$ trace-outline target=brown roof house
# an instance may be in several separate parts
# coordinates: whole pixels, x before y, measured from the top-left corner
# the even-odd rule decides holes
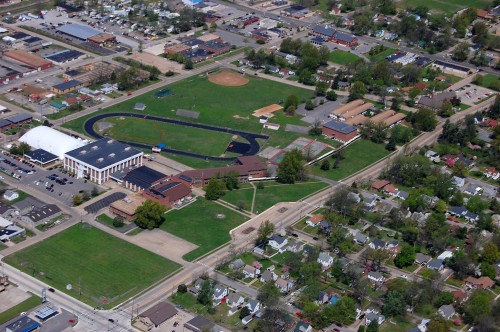
[[[469,276],[465,280],[466,286],[472,289],[488,289],[494,286],[494,281],[488,277],[487,276],[483,276],[479,278],[477,278]]]
[[[160,302],[155,305],[139,315],[140,319],[140,323],[144,324],[147,328],[149,332],[153,327],[158,327],[165,323],[173,317],[178,313],[177,309],[169,303],[165,302]]]
[[[433,110],[440,110],[445,100],[450,100],[457,98],[457,94],[453,91],[445,91],[447,92],[438,93],[426,96],[421,96],[417,103],[417,106],[423,108],[427,108]]]

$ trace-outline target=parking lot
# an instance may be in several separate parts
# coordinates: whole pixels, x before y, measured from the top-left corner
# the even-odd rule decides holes
[[[495,92],[489,89],[475,85],[471,84],[467,84],[461,88],[456,91],[458,98],[460,98],[462,103],[467,104],[465,105],[473,106],[474,104],[495,94]]]
[[[51,169],[46,170],[20,161],[7,153],[3,153],[0,157],[5,160],[0,161],[2,169],[0,169],[4,176],[10,176],[19,180],[22,185],[35,189],[49,195],[67,206],[72,206],[72,197],[85,191],[90,193],[94,187],[101,191],[103,190],[89,181],[82,179],[77,179],[66,172],[58,168]]]

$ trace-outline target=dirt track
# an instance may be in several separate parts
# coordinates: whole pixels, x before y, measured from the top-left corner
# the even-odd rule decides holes
[[[238,74],[234,72],[228,71],[224,71],[211,75],[209,75],[208,80],[213,83],[218,85],[225,86],[242,86],[248,84],[249,80],[241,74]]]

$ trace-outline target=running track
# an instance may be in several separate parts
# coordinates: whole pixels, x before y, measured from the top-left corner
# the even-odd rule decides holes
[[[246,139],[250,145],[250,149],[243,155],[248,156],[254,155],[258,153],[260,149],[260,146],[256,139],[258,138],[267,140],[270,136],[245,132],[232,129],[182,121],[160,117],[134,113],[108,113],[97,115],[87,120],[84,125],[84,129],[92,138],[100,139],[104,137],[94,130],[95,123],[101,120],[111,117],[131,117],[153,121],[162,122],[202,129],[238,135]],[[234,162],[237,157],[216,157],[193,153],[175,149],[165,148],[162,151],[174,154],[213,161],[225,161]],[[152,145],[120,140],[122,142],[132,146],[144,149],[151,149]]]

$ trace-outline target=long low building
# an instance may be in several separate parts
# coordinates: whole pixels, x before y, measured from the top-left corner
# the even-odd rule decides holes
[[[27,52],[23,50],[13,50],[3,53],[4,56],[14,60],[39,71],[48,69],[53,67],[53,63],[50,61],[42,58],[34,54]]]
[[[353,118],[365,112],[371,108],[375,105],[371,103],[365,103],[352,109],[344,113],[338,117],[338,120],[343,121]]]
[[[123,143],[107,138],[103,138],[94,142],[68,152],[64,154],[64,168],[67,170],[76,174],[78,178],[87,178],[96,183],[101,184],[109,179],[111,174],[127,167],[136,166],[141,166],[143,163],[143,152],[135,149]]]
[[[355,139],[359,136],[357,129],[353,126],[349,125],[345,123],[334,120],[332,120],[323,125],[322,129],[323,135],[329,138],[339,141],[343,143],[347,143]]]
[[[352,101],[345,104],[331,111],[330,117],[334,118],[335,119],[343,114],[356,107],[360,106],[364,104],[364,102],[361,98],[356,100]]]

